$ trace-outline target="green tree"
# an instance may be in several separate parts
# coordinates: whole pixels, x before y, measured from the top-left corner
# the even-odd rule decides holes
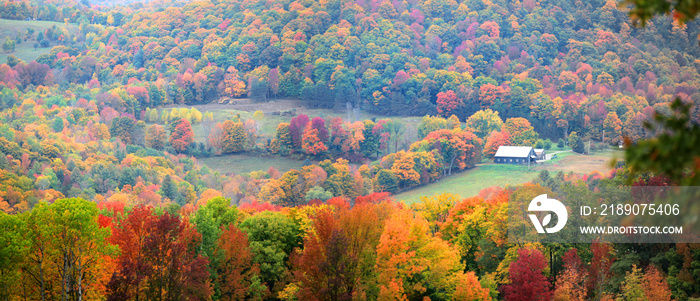
[[[222,234],[222,229],[228,228],[229,226],[233,227],[237,219],[237,212],[236,208],[230,206],[230,199],[220,197],[216,197],[209,200],[206,205],[201,207],[195,214],[192,220],[198,232],[202,237],[201,243],[198,249],[198,254],[209,258],[209,272],[212,282],[215,294],[221,291],[221,282],[217,281],[220,277],[219,273],[221,265],[224,260],[224,254],[218,251],[217,242],[220,238]]]
[[[77,300],[85,299],[89,294],[89,289],[97,289],[92,285],[100,283],[100,279],[103,272],[101,267],[105,255],[111,253],[106,240],[109,235],[109,229],[100,227],[97,221],[98,211],[96,203],[77,198],[56,200],[50,207],[52,220],[47,225],[52,233],[52,244],[57,248],[58,258],[56,265],[64,267],[62,275],[62,298]]]
[[[49,273],[51,245],[50,240],[51,234],[47,226],[51,224],[49,206],[47,203],[41,202],[34,207],[31,212],[25,215],[27,227],[26,237],[29,241],[29,250],[25,255],[22,270],[28,276],[28,280],[24,285],[30,287],[32,292],[28,293],[35,299],[47,300],[52,297],[59,297],[47,292],[50,277]]]
[[[403,135],[406,131],[406,124],[399,119],[389,119],[383,126],[389,135],[387,143],[387,152],[391,153],[390,147],[393,143],[394,147],[393,152],[397,152],[399,147],[398,146],[401,140]]]
[[[281,281],[288,272],[287,265],[287,261],[293,249],[301,245],[303,232],[297,224],[281,212],[277,212],[265,211],[252,216],[242,221],[239,228],[247,234],[250,245],[250,249],[253,254],[253,262],[260,265],[260,274],[263,282],[267,283],[268,287],[276,287],[276,282]]]
[[[28,284],[33,287],[26,290],[38,293],[32,299],[61,299],[79,300],[88,298],[96,293],[98,287],[105,284],[103,274],[105,255],[110,255],[113,251],[106,240],[109,235],[109,229],[100,227],[97,221],[98,211],[96,203],[77,198],[56,200],[53,204],[41,203],[32,210],[27,216],[27,236],[31,244],[23,269],[32,280]],[[52,279],[62,284],[57,290],[48,290]],[[50,267],[61,267],[56,269]]]
[[[376,175],[374,180],[375,184],[374,189],[379,192],[385,192],[396,193],[398,190],[398,180],[396,176],[389,170],[385,169],[381,169]]]
[[[18,284],[20,277],[20,269],[29,248],[29,241],[26,235],[26,222],[17,215],[10,215],[0,211],[0,276],[0,299],[5,300],[10,300],[12,296],[17,296],[21,295]]]
[[[161,187],[159,192],[162,196],[171,200],[171,201],[175,201],[175,199],[177,196],[177,187],[172,180],[171,176],[170,175],[166,175],[163,179],[161,183]]]
[[[130,117],[126,116],[124,117],[118,117],[113,119],[111,124],[109,130],[111,137],[115,137],[121,139],[123,143],[128,144],[133,144],[133,137],[134,129],[136,124],[135,120]]]
[[[312,200],[316,200],[325,201],[333,197],[332,193],[325,190],[322,187],[318,186],[314,186],[307,192],[305,196],[305,200],[308,202]]]
[[[3,50],[8,53],[10,52],[14,52],[15,48],[15,41],[9,38],[11,37],[7,36],[4,43],[3,44]]]
[[[192,220],[197,230],[202,236],[202,241],[198,251],[201,254],[211,259],[214,254],[215,245],[221,231],[217,222],[214,217],[214,212],[205,206],[197,210]],[[210,267],[214,261],[215,260],[210,260]]]
[[[370,120],[365,120],[364,123],[363,135],[365,139],[360,142],[360,146],[362,153],[363,157],[369,157],[373,155],[378,155],[379,145],[379,139],[378,135],[375,135],[373,130],[375,123]]]
[[[574,152],[583,154],[585,150],[583,140],[578,136],[577,132],[573,132],[569,135],[568,139],[568,143]]]
[[[427,115],[422,118],[417,130],[418,130],[418,135],[420,139],[424,138],[430,133],[442,129],[451,129],[451,128],[446,119],[438,116],[429,116]]]
[[[8,57],[7,55],[7,65],[13,68],[17,65],[23,61],[13,55],[9,55]]]
[[[64,119],[60,117],[58,117],[54,119],[54,122],[52,127],[54,131],[58,133],[59,132],[63,131],[64,127]]]
[[[487,109],[478,111],[467,119],[466,124],[469,129],[478,137],[484,139],[489,136],[491,132],[502,129],[503,122],[499,115],[499,113],[491,110],[492,109]]]
[[[235,206],[231,206],[231,199],[219,196],[214,198],[210,199],[204,207],[212,211],[212,216],[216,224],[217,228],[221,228],[223,226],[227,226],[230,224],[238,225],[238,217],[239,213],[237,208]]]
[[[633,265],[632,270],[627,273],[621,289],[622,289],[624,300],[631,301],[646,301],[647,299],[644,291],[642,287],[642,281],[643,275],[640,269]]]
[[[541,139],[539,139],[536,143],[534,147],[534,148],[539,149],[543,149],[544,147],[544,141]]]

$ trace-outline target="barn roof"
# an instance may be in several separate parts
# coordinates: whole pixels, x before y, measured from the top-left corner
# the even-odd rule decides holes
[[[534,149],[535,153],[539,154],[545,151],[544,149]]]
[[[514,157],[525,158],[529,156],[532,151],[533,147],[523,146],[500,146],[495,155],[495,157]]]

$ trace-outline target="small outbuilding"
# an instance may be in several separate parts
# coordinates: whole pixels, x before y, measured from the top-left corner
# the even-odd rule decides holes
[[[534,151],[537,157],[537,160],[545,160],[546,158],[546,150],[544,149],[534,149]]]
[[[536,153],[532,147],[524,146],[500,146],[496,153],[494,157],[494,163],[501,164],[532,164],[536,163],[537,157]]]

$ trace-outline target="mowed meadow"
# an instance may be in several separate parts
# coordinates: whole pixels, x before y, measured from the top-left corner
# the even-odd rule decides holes
[[[484,164],[440,180],[434,183],[407,191],[399,193],[394,196],[395,199],[410,204],[420,202],[421,198],[447,192],[464,198],[476,196],[483,189],[494,186],[501,187],[515,186],[530,182],[539,174],[533,170],[528,170],[527,166],[500,165],[492,164]]]
[[[48,21],[24,20],[14,20],[0,19],[0,43],[4,43],[8,38],[14,41],[14,52],[4,51],[0,52],[0,62],[7,62],[8,56],[13,56],[25,62],[30,62],[38,58],[39,56],[50,52],[52,47],[56,45],[58,41],[51,42],[47,45],[42,46],[37,38],[37,34],[46,30],[55,28],[59,31],[65,30],[71,35],[75,35],[78,31],[78,26],[77,24]],[[17,41],[18,36],[21,42]],[[33,34],[28,34],[30,30]]]

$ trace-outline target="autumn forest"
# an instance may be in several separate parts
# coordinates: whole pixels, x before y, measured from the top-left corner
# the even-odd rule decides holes
[[[594,204],[600,189],[625,186],[700,186],[700,58],[698,10],[686,7],[660,8],[642,5],[653,1],[575,0],[294,0],[156,0],[143,2],[128,0],[0,0],[0,40],[4,62],[0,62],[0,300],[660,300],[700,300],[700,245],[688,243],[633,244],[512,242],[508,230],[508,204],[526,204],[540,193]],[[501,166],[493,159],[500,146],[525,146],[556,153],[537,166]],[[594,171],[578,171],[572,162],[609,158]],[[458,178],[476,192],[458,194],[450,186]],[[405,195],[433,187],[439,191],[409,201]],[[492,183],[488,170],[508,179]]]

